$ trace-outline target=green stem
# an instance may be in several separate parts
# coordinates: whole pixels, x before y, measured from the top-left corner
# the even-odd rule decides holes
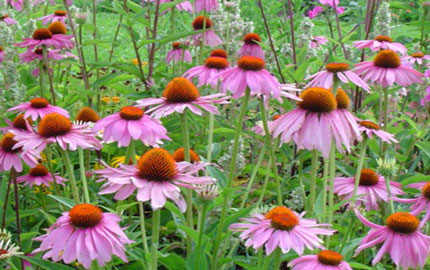
[[[278,205],[282,205],[283,203],[282,199],[281,184],[279,178],[274,151],[272,144],[272,137],[269,130],[268,125],[268,121],[267,117],[266,110],[263,99],[261,97],[260,102],[260,107],[265,135],[265,143],[270,155],[271,158],[272,156],[273,167],[273,171],[275,178],[276,185],[277,191],[277,199]]]
[[[52,100],[51,100],[53,105],[56,105],[56,101],[53,83],[53,76],[51,72],[50,71],[47,55],[47,49],[46,45],[42,45],[43,63],[43,71],[40,71],[40,73],[45,71],[48,77],[49,85],[49,89],[51,94]]]
[[[76,204],[80,204],[79,192],[78,191],[76,180],[74,174],[73,168],[67,151],[60,148],[59,148],[63,156],[64,163],[65,166],[70,179],[69,179],[71,184],[72,192],[73,197]]]
[[[158,253],[159,239],[160,219],[160,209],[153,211],[152,224],[152,233],[151,254],[151,265],[150,269],[153,270],[157,270],[158,268]]]
[[[390,213],[391,214],[393,214],[395,212],[393,203],[392,198],[392,194],[391,190],[390,181],[388,178],[388,176],[384,176],[386,186],[388,195],[388,202]]]
[[[329,161],[326,157],[324,160],[323,176],[323,180],[322,195],[323,195],[322,200],[321,206],[322,208],[322,217],[320,218],[320,222],[324,222],[326,217],[327,191],[328,174],[329,170]]]
[[[213,138],[214,122],[215,118],[214,114],[210,113],[209,116],[209,122],[208,141],[208,145],[207,162],[210,163],[211,163],[212,158],[213,146]],[[219,84],[218,82],[217,87],[216,92],[219,92]],[[210,91],[210,94],[212,94],[212,88]]]
[[[316,183],[318,164],[318,151],[316,150],[312,150],[311,167],[311,177],[310,192],[310,196],[309,213],[312,214],[316,196]]]
[[[234,175],[234,171],[236,167],[238,151],[239,149],[239,142],[241,135],[243,122],[246,112],[250,97],[250,91],[247,87],[242,103],[241,107],[238,121],[236,125],[235,135],[233,145],[230,166],[230,170],[228,175],[226,188],[230,188],[232,186]],[[217,266],[218,262],[218,253],[221,242],[223,229],[228,207],[230,192],[226,192],[221,211],[220,219],[217,230],[212,257],[211,270],[218,270]]]
[[[357,192],[360,181],[361,173],[363,166],[366,152],[368,143],[368,138],[366,137],[362,140],[360,154],[359,158],[356,171],[355,177],[355,181],[353,193],[353,198],[352,205],[355,205],[356,197]]]
[[[136,162],[135,148],[134,141],[135,140],[131,139],[130,143],[127,148],[126,151],[124,162],[124,164],[128,165],[131,159],[134,165]]]
[[[333,217],[334,211],[333,207],[334,203],[334,181],[336,170],[335,158],[336,154],[336,145],[334,139],[333,139],[331,143],[331,149],[329,159],[329,207],[328,220],[328,224],[332,224]],[[329,247],[330,240],[330,236],[328,236],[327,239],[326,246]]]
[[[43,71],[44,67],[43,60],[39,61],[39,83],[40,93],[40,97],[44,97],[44,69]]]
[[[259,198],[259,199],[256,204],[256,208],[260,206],[263,200],[264,196],[266,192],[269,176],[269,172],[272,165],[272,159],[270,156],[266,172],[265,179],[264,177],[263,189]]]
[[[281,254],[281,250],[279,247],[273,252],[275,252],[274,257],[274,270],[279,270],[281,265],[281,258],[282,252]]]
[[[88,188],[87,181],[85,173],[84,157],[82,148],[78,148],[79,159],[80,169],[80,174],[84,192],[84,195],[85,203],[90,203],[90,198]]]
[[[201,248],[201,247],[204,231],[204,224],[206,216],[207,210],[207,204],[206,202],[202,205],[201,218],[199,224],[199,232],[198,241],[196,249],[197,253],[196,260],[195,269],[198,270],[200,269],[200,260],[202,256],[205,256],[205,252],[203,251],[202,253]]]
[[[340,247],[339,252],[341,255],[346,244],[349,239],[349,237],[355,224],[355,218],[352,216],[349,221],[349,225],[346,234],[345,234]]]
[[[149,253],[149,250],[146,237],[145,220],[144,213],[144,209],[143,202],[138,202],[139,209],[140,223],[141,233],[144,250],[145,254]]]
[[[257,162],[253,170],[247,187],[244,195],[243,195],[239,209],[243,209],[243,208],[245,205],[247,200],[254,181],[262,162],[266,149],[266,145],[264,144],[258,157]]]
[[[384,95],[383,112],[383,127],[382,127],[384,131],[387,131],[388,127],[388,87],[384,87],[383,90]],[[383,142],[382,145],[382,156],[385,152],[387,147],[387,143]]]
[[[188,128],[187,113],[186,109],[181,115],[181,119],[182,135],[184,150],[184,160],[190,162],[190,146]],[[186,193],[186,203],[187,207],[186,212],[186,218],[187,224],[189,228],[193,229],[194,226],[193,221],[193,215],[192,194],[192,190],[187,188]],[[192,241],[191,237],[187,235],[186,243],[187,247],[187,253],[189,256],[192,252]]]

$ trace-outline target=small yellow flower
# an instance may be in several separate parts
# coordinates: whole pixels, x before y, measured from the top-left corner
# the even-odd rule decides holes
[[[125,162],[125,156],[117,156],[119,157],[114,157],[111,162],[111,166],[114,167],[119,167],[119,164],[124,164]],[[137,155],[135,156],[136,160],[137,160],[141,157]]]
[[[138,65],[138,59],[132,59],[132,63],[135,65]],[[142,65],[148,65],[148,62],[143,62],[145,61],[141,62]]]
[[[105,103],[109,103],[110,101],[110,97],[102,97],[101,100],[102,101]]]
[[[94,170],[100,170],[106,168],[100,163],[96,162],[94,165]]]
[[[112,97],[111,99],[113,103],[119,103],[120,101],[120,97]]]

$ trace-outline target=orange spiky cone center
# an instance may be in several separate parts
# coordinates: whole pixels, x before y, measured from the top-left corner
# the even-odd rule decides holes
[[[33,33],[32,37],[36,40],[42,40],[49,39],[51,38],[53,34],[49,29],[45,28],[39,28],[41,29],[36,29]]]
[[[359,183],[361,186],[371,186],[376,185],[379,181],[379,177],[377,173],[373,170],[371,169],[365,168],[361,170],[361,174],[360,178]]]
[[[332,266],[337,266],[342,262],[343,258],[343,256],[338,253],[334,251],[326,250],[322,250],[324,251],[320,251],[317,256],[318,260],[321,264]]]
[[[244,42],[247,44],[257,44],[261,42],[261,38],[258,34],[254,33],[250,33],[246,34],[244,38]]]
[[[199,91],[195,85],[189,80],[185,78],[181,77],[176,77],[169,82],[163,92],[162,96],[170,103],[189,103],[195,100],[200,97]]]
[[[429,200],[430,200],[430,182],[426,184],[422,189],[422,195]]]
[[[88,107],[83,107],[78,113],[76,117],[77,122],[78,121],[88,122],[92,122],[94,123],[101,119],[100,118],[96,111]]]
[[[80,228],[91,228],[99,224],[103,217],[103,213],[101,209],[98,207],[91,204],[83,203],[85,204],[80,204],[75,206],[69,211],[70,223],[74,226]]]
[[[120,113],[120,117],[125,120],[139,120],[143,117],[144,113],[145,112],[141,109],[137,107],[132,106],[129,106],[121,108]]]
[[[389,216],[386,220],[386,224],[388,228],[397,233],[405,234],[409,234],[413,233],[418,230],[419,226],[419,222],[418,218],[406,212],[398,212],[400,213],[395,213]]]
[[[312,112],[325,113],[333,111],[337,108],[337,102],[332,92],[324,88],[318,87],[312,87],[307,89],[301,93],[300,98],[303,100],[296,104],[301,108]]]
[[[70,132],[72,128],[72,124],[70,120],[66,117],[60,114],[56,113],[52,113],[45,115],[39,123],[38,128],[38,133],[43,137],[47,138],[65,135],[66,134]]]
[[[148,151],[140,158],[136,167],[138,171],[137,175],[143,179],[151,181],[162,182],[169,181],[173,180],[177,173],[177,169],[175,161],[173,157],[167,150],[160,148],[155,148]]]
[[[203,28],[208,29],[212,27],[212,21],[208,18],[204,16],[197,16],[192,23],[194,29],[197,30],[202,30]]]
[[[343,89],[339,88],[338,87],[336,94],[337,108],[340,109],[348,109],[350,105],[350,99],[348,95]]]
[[[19,149],[21,148],[13,149],[13,148],[17,142],[18,141],[14,140],[15,135],[11,133],[6,133],[0,142],[0,147],[3,151],[11,153],[15,153],[21,150]]]
[[[210,57],[218,57],[227,58],[227,56],[228,56],[226,51],[222,49],[215,49],[210,53]]]
[[[63,16],[63,17],[67,15],[67,12],[63,10],[57,10],[53,13],[57,16]]]
[[[326,70],[333,73],[337,72],[341,72],[346,71],[350,69],[348,64],[346,63],[328,63],[326,66]]]
[[[376,66],[384,68],[396,68],[400,66],[401,64],[401,60],[398,54],[395,52],[391,50],[381,50],[375,57],[373,61]]]
[[[291,231],[295,226],[299,225],[299,220],[297,216],[289,208],[282,206],[278,206],[269,211],[265,216],[266,219],[270,219],[272,227],[276,229],[281,230]]]
[[[43,165],[41,164],[37,164],[36,166],[30,169],[29,174],[32,176],[45,176],[49,174],[49,170]]]
[[[24,114],[18,114],[13,121],[13,126],[18,129],[27,130],[26,120],[30,125],[32,124],[32,120],[29,118],[25,119],[24,116]]]
[[[265,61],[262,59],[258,57],[252,56],[242,56],[238,61],[238,65],[242,70],[249,71],[260,71],[264,69],[265,65]]]
[[[30,102],[31,107],[36,108],[45,108],[49,105],[49,101],[46,99],[41,97],[38,97],[31,99]]]
[[[425,53],[419,52],[415,53],[411,53],[413,54],[411,56],[415,58],[422,58],[426,55],[423,54]]]
[[[50,24],[49,29],[54,35],[57,34],[61,34],[65,35],[67,33],[67,29],[64,23],[60,22],[61,21],[57,21]]]
[[[185,149],[183,148],[179,148],[173,153],[173,157],[176,162],[180,162],[185,161]],[[200,162],[200,158],[199,156],[194,150],[190,149],[190,160],[192,163],[195,162]]]
[[[370,121],[360,121],[359,124],[364,127],[369,129],[376,130],[380,130],[381,127],[377,124]]]
[[[226,58],[220,57],[210,57],[205,60],[205,66],[209,68],[218,69],[224,69],[228,67],[229,65],[229,64]]]
[[[392,43],[392,38],[388,36],[380,35],[378,36],[376,36],[374,40],[376,40],[380,42],[388,42]]]

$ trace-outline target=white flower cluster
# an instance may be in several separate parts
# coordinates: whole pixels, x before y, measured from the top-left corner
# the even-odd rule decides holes
[[[239,174],[243,169],[245,167],[246,161],[244,154],[244,141],[242,137],[239,142],[239,148],[235,169],[236,173]],[[218,160],[219,165],[226,171],[230,170],[231,155],[233,146],[233,141],[231,141],[231,143],[227,152],[225,152],[223,156]]]
[[[292,210],[299,212],[303,211],[304,207],[303,194],[301,187],[297,187],[288,193],[288,197],[285,201],[286,206]]]
[[[376,16],[375,35],[380,35],[391,36],[391,25],[392,15],[389,8],[389,3],[387,2],[383,2],[380,7]]]
[[[313,23],[309,17],[304,17],[302,21],[301,22],[299,29],[299,34],[297,40],[297,45],[299,48],[308,47],[309,47],[310,43],[310,42],[313,38],[312,32],[314,25]]]
[[[216,33],[217,33],[227,46],[229,55],[235,55],[238,51],[242,45],[241,43],[236,40],[238,37],[242,38],[246,34],[254,31],[254,25],[252,21],[244,21],[240,13],[240,1],[238,0],[233,2],[226,2],[225,4],[221,3],[217,13],[211,16],[211,19],[214,23],[214,28]]]

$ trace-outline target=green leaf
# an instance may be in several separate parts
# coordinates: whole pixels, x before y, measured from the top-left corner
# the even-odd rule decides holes
[[[36,265],[46,270],[74,270],[75,268],[70,267],[66,265],[55,263],[45,260],[35,257],[31,257],[20,255],[17,256],[19,257],[26,260],[32,264]]]
[[[76,203],[75,204],[74,200],[62,197],[61,197],[54,195],[49,194],[48,196],[61,203],[69,208],[70,208],[74,207]]]
[[[362,264],[355,262],[348,262],[350,266],[354,269],[367,269],[372,270],[372,268],[363,264]]]

